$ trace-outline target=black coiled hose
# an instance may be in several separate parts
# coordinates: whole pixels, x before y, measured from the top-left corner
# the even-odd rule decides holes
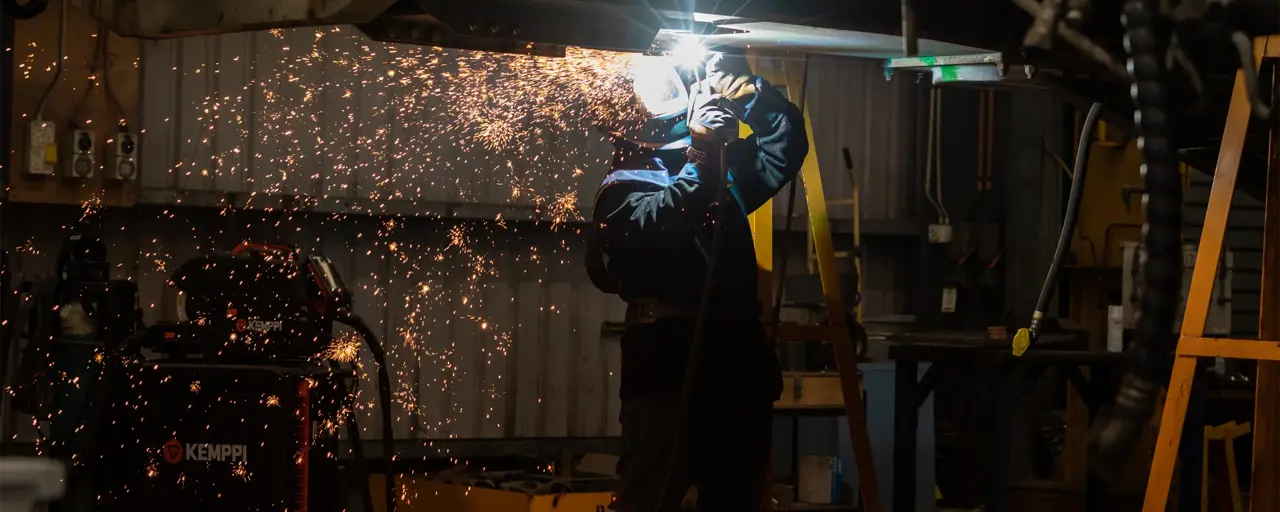
[[[378,367],[378,386],[379,398],[382,408],[382,435],[385,478],[385,495],[387,512],[396,512],[394,460],[394,432],[392,427],[391,404],[391,388],[385,352],[379,339],[373,330],[363,318],[353,315],[339,319],[339,322],[356,330],[362,337],[373,356]],[[353,436],[353,442],[359,443]]]
[[[1131,351],[1132,365],[1121,386],[1113,406],[1095,425],[1090,441],[1090,462],[1095,472],[1107,476],[1120,468],[1152,414],[1158,392],[1167,379],[1168,360],[1176,339],[1173,330],[1179,300],[1182,270],[1181,254],[1182,192],[1172,133],[1169,90],[1164,62],[1168,42],[1158,26],[1158,7],[1154,0],[1129,0],[1124,3],[1122,20],[1126,29],[1125,44],[1130,56],[1128,66],[1133,82],[1131,90],[1135,106],[1135,122],[1143,163],[1142,172],[1146,189],[1145,203],[1147,223],[1144,227],[1144,278],[1146,287],[1141,300],[1135,345]]]

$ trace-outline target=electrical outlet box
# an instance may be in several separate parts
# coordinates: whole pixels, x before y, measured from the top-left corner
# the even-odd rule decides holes
[[[69,178],[82,179],[92,178],[96,164],[95,157],[95,133],[88,130],[71,130],[63,146],[65,155],[62,160],[64,175]]]
[[[109,147],[110,151],[106,162],[109,166],[106,172],[106,178],[113,180],[132,181],[136,179],[138,172],[138,135],[131,133],[118,133],[115,139]]]
[[[28,123],[26,152],[27,156],[27,172],[32,175],[55,175],[58,156],[57,132],[54,123],[41,120],[35,120]]]
[[[952,241],[953,233],[952,226],[948,224],[932,224],[928,226],[928,242],[932,244],[947,244]]]

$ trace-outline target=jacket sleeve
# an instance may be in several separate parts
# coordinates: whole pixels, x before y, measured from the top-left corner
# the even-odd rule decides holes
[[[745,112],[742,119],[754,132],[748,138],[732,142],[725,151],[732,191],[745,213],[752,213],[775,195],[796,176],[809,150],[803,114],[764,79],[756,78],[756,95],[739,101]]]
[[[650,244],[659,243],[664,239],[681,238],[692,233],[696,227],[709,213],[720,178],[713,172],[701,172],[693,163],[687,163],[669,185],[664,187],[646,184],[617,184],[609,186],[600,192],[593,209],[593,218],[605,239],[615,242]]]

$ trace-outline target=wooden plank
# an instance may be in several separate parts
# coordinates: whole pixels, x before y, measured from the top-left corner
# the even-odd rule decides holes
[[[1204,357],[1218,357],[1267,361],[1280,361],[1280,341],[1245,340],[1221,338],[1209,338],[1185,336],[1181,338],[1176,352],[1181,355]]]
[[[515,436],[520,437],[537,437],[539,430],[539,412],[542,407],[540,383],[542,353],[540,340],[542,331],[541,322],[542,287],[538,281],[521,281],[517,287],[517,321],[514,347],[516,363],[516,370],[514,395],[516,411]]]
[[[573,330],[570,313],[564,309],[573,302],[573,294],[572,285],[567,282],[557,282],[550,285],[550,300],[547,309],[549,328],[545,364],[542,369],[545,373],[545,381],[543,399],[546,405],[545,426],[540,435],[544,437],[562,437],[568,435],[568,424],[571,378],[572,338]]]
[[[1280,512],[1280,486],[1274,484],[1280,481],[1280,361],[1259,361],[1256,379],[1254,445],[1251,504],[1252,512]],[[1280,340],[1280,126],[1273,119],[1270,132],[1268,174],[1265,208],[1264,241],[1261,297],[1259,319],[1259,338],[1270,340]],[[1280,52],[1280,36],[1271,36],[1265,48]],[[1280,79],[1280,72],[1272,76]]]
[[[1196,357],[1182,356],[1176,358],[1163,410],[1159,433],[1149,476],[1143,512],[1162,512],[1166,510],[1169,488],[1175,467],[1179,445],[1191,392],[1196,363]]]
[[[13,202],[81,204],[94,197],[106,206],[128,206],[134,203],[135,183],[114,183],[104,179],[104,168],[95,169],[95,177],[85,180],[68,179],[57,176],[34,176],[27,173],[26,139],[28,122],[33,120],[42,96],[51,87],[43,119],[54,123],[59,136],[58,144],[63,145],[75,110],[75,122],[95,132],[96,160],[100,166],[105,161],[107,141],[115,136],[118,117],[106,99],[101,79],[88,98],[82,101],[89,83],[89,71],[99,49],[98,22],[83,9],[71,8],[67,13],[67,21],[64,68],[57,84],[53,84],[59,58],[57,52],[61,8],[71,3],[53,2],[45,13],[30,20],[17,20],[14,24],[14,47],[0,50],[14,52],[14,67],[3,71],[14,75],[12,109],[4,112],[12,118],[12,133],[2,134],[12,138],[12,167],[0,171],[10,173],[9,198]],[[135,130],[139,128],[138,92],[139,88],[139,40],[111,35],[109,41],[111,86],[121,105],[124,116]],[[60,161],[55,172],[62,173],[63,165]]]
[[[829,373],[789,372],[783,372],[783,389],[780,399],[774,403],[774,409],[813,408],[839,408],[844,406],[840,375]]]

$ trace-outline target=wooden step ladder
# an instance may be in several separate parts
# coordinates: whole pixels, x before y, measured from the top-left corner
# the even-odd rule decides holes
[[[1257,361],[1253,453],[1253,491],[1250,498],[1252,512],[1280,512],[1280,420],[1280,129],[1271,124],[1266,182],[1261,303],[1259,318],[1259,340],[1204,338],[1204,331],[1232,198],[1235,191],[1240,161],[1251,113],[1243,71],[1237,71],[1234,87],[1193,273],[1170,382],[1145,496],[1144,512],[1165,512],[1198,357],[1222,357]],[[1262,59],[1280,59],[1280,34],[1254,39],[1255,66],[1260,68]]]
[[[850,439],[859,478],[858,485],[866,512],[884,512],[867,427],[867,420],[860,376],[857,367],[855,350],[846,325],[846,306],[838,277],[829,221],[810,117],[803,98],[806,82],[807,61],[804,55],[788,52],[770,53],[748,50],[748,58],[755,73],[777,86],[784,86],[790,98],[804,113],[809,149],[798,178],[804,183],[805,199],[808,209],[808,230],[822,286],[827,315],[827,324],[810,326],[774,324],[775,312],[766,310],[768,321],[767,328],[774,339],[794,341],[825,341],[831,343],[835,351],[842,398],[849,429]],[[773,304],[774,228],[773,201],[768,201],[749,216],[759,271],[759,296],[762,304]],[[751,131],[743,124],[741,135],[745,138]]]

